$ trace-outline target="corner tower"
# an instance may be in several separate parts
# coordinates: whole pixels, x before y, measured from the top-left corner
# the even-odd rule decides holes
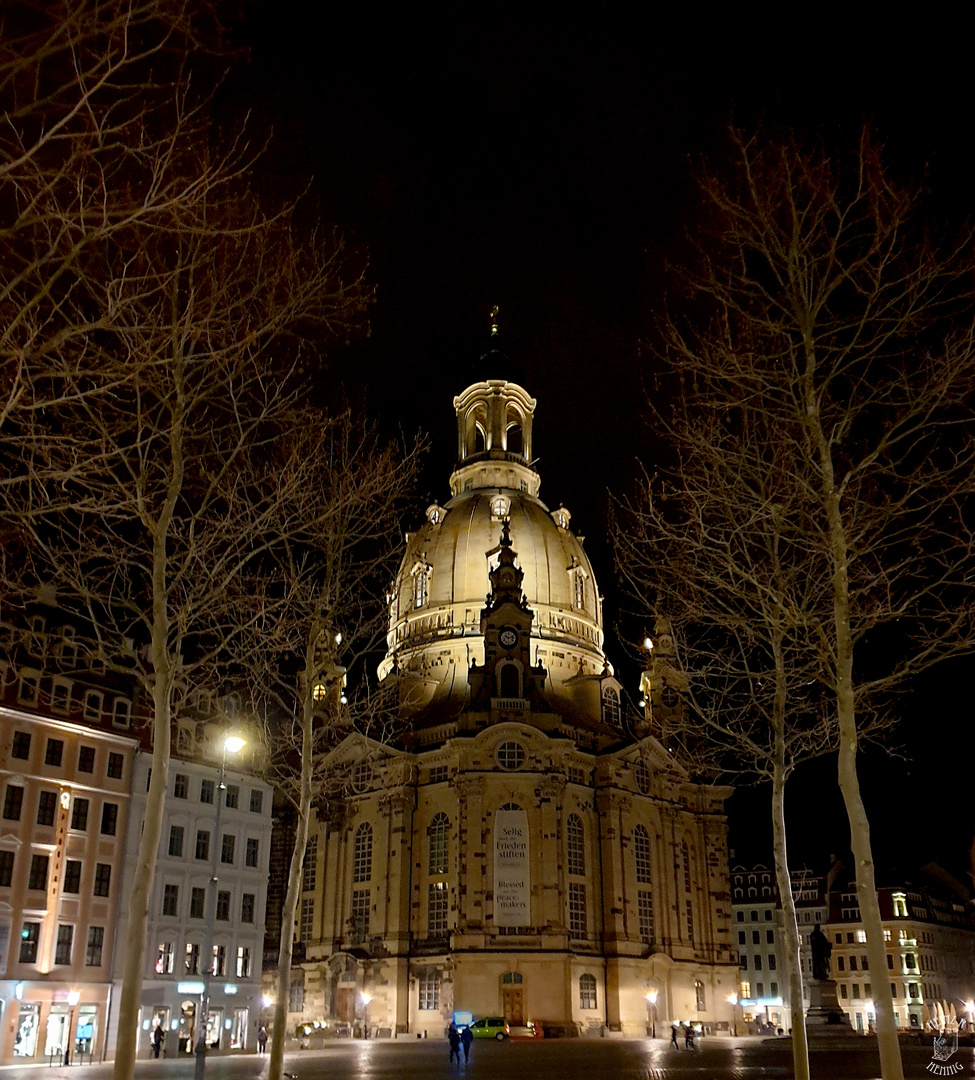
[[[394,672],[400,682],[402,703],[415,729],[439,727],[456,719],[471,703],[471,670],[485,664],[485,635],[480,615],[502,552],[502,526],[507,525],[510,548],[516,553],[525,601],[532,613],[527,645],[530,666],[546,671],[539,692],[548,709],[573,727],[595,731],[604,728],[603,683],[613,672],[604,654],[601,599],[583,541],[570,530],[570,513],[563,506],[552,512],[539,498],[540,478],[533,465],[533,424],[536,402],[520,385],[503,380],[475,382],[453,400],[458,429],[458,461],[450,477],[451,498],[445,505],[431,504],[422,528],[407,537],[407,551],[390,595],[387,655],[380,668],[381,679]],[[615,695],[610,705],[610,726],[618,726],[619,700]]]

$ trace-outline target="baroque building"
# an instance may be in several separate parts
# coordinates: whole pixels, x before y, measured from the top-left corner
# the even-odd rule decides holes
[[[332,766],[351,775],[346,794],[321,807],[306,857],[295,972],[291,998],[291,1021],[372,1028],[390,1034],[442,1035],[453,1010],[504,1016],[514,1026],[532,1021],[550,1034],[619,1033],[638,1036],[673,1019],[727,1029],[737,979],[723,803],[730,790],[695,784],[654,736],[654,673],[644,676],[648,715],[628,726],[619,682],[604,652],[601,599],[582,540],[571,532],[569,510],[550,511],[539,498],[540,478],[533,465],[533,399],[519,386],[500,379],[474,383],[454,400],[458,426],[458,463],[450,479],[451,500],[429,506],[423,526],[408,538],[401,570],[390,596],[387,653],[379,675],[397,689],[405,734],[385,745],[352,734],[332,752]]]

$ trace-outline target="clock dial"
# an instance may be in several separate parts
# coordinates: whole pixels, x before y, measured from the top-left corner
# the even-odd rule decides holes
[[[506,648],[511,648],[517,644],[518,640],[518,634],[516,630],[510,627],[504,627],[499,634],[499,642]]]

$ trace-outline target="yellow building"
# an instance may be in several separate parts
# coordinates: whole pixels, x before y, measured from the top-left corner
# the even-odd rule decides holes
[[[456,398],[459,462],[450,479],[452,499],[428,508],[424,526],[409,538],[399,577],[390,599],[388,651],[379,674],[397,687],[408,735],[384,746],[353,735],[333,752],[333,766],[350,769],[349,793],[323,807],[308,850],[297,938],[306,948],[292,988],[292,1020],[440,1036],[454,1010],[506,1017],[512,1025],[532,1021],[552,1034],[618,1033],[641,1036],[676,1019],[726,1028],[737,979],[723,805],[729,790],[692,784],[653,737],[633,735],[622,712],[621,687],[604,653],[601,603],[589,560],[564,508],[550,512],[540,500],[532,446],[533,399],[517,384],[494,380],[475,384]]]

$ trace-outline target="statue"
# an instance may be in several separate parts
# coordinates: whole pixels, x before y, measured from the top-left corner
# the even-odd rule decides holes
[[[810,935],[810,942],[812,953],[813,978],[819,980],[829,980],[831,976],[830,965],[832,946],[828,939],[818,925]]]

